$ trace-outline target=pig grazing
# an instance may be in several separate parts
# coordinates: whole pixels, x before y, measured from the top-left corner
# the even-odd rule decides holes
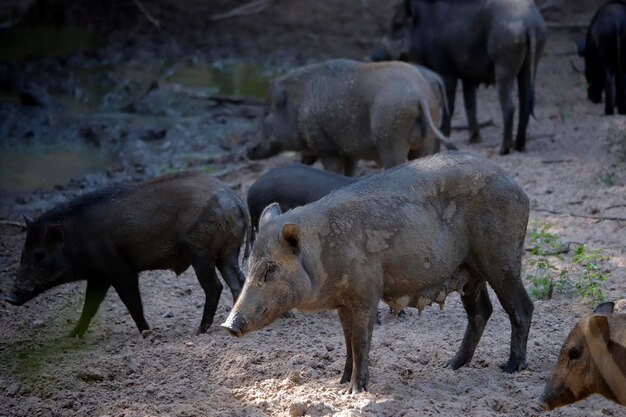
[[[338,59],[303,67],[273,81],[268,94],[259,142],[247,151],[250,159],[266,158],[285,150],[298,150],[311,162],[311,155],[320,159],[325,169],[341,174],[351,176],[359,159],[379,160],[386,169],[407,161],[410,151],[413,158],[434,152],[436,139],[451,147],[436,126],[442,106],[438,93],[434,91],[419,70],[408,64],[399,62],[365,63],[343,59]]]
[[[444,116],[441,129],[446,136],[450,134],[457,82],[459,78],[463,83],[463,92],[470,133],[470,142],[481,141],[476,113],[476,89],[481,84],[496,84],[504,121],[504,135],[499,154],[508,154],[512,145],[513,123],[515,108],[512,98],[513,87],[517,80],[520,108],[518,129],[514,148],[521,152],[525,146],[527,126],[534,107],[534,84],[537,65],[546,41],[547,31],[545,23],[532,0],[405,0],[397,6],[392,22],[390,35],[386,38],[384,51],[378,51],[373,58],[378,59],[389,57],[398,58],[405,55],[412,61],[430,68],[439,74],[445,83],[449,110]]]
[[[301,164],[292,164],[287,166],[276,168],[263,175],[254,182],[248,191],[247,202],[253,228],[258,228],[259,220],[263,210],[272,203],[278,203],[282,212],[316,201],[335,190],[358,181],[358,178],[347,177]]]
[[[241,246],[249,229],[249,216],[244,203],[230,188],[205,174],[188,172],[163,176],[142,183],[117,186],[90,193],[50,210],[34,221],[27,219],[27,234],[18,274],[11,293],[5,299],[15,305],[21,305],[44,291],[60,284],[83,279],[87,280],[85,303],[80,318],[70,336],[83,336],[110,286],[114,288],[127,308],[142,335],[149,335],[149,327],[144,316],[138,284],[138,273],[145,270],[170,269],[179,274],[192,265],[206,296],[202,320],[198,332],[206,332],[212,323],[222,288],[215,271],[216,265],[229,286],[234,299],[238,298],[244,278],[239,268],[238,257]]]
[[[545,387],[543,395],[539,399],[540,406],[547,411],[581,400],[595,393],[599,394],[622,405],[626,406],[626,314],[613,314],[614,303],[604,303],[597,307],[593,314],[582,318],[571,331],[564,343],[552,374]]]
[[[588,99],[597,104],[601,101],[603,90],[605,95],[605,115],[613,115],[617,104],[618,114],[626,114],[626,0],[614,0],[608,2],[599,9],[592,19],[587,32],[586,41],[577,40],[578,51],[579,55],[584,57],[585,63],[585,74],[588,84]]]
[[[447,152],[417,160],[342,188],[319,200],[281,215],[278,205],[269,206],[262,215],[260,230],[248,262],[248,273],[241,295],[223,326],[234,336],[240,336],[267,325],[290,309],[295,308],[305,312],[337,309],[346,340],[347,356],[341,383],[350,382],[349,392],[358,393],[366,389],[368,380],[367,362],[378,303],[381,298],[396,310],[409,306],[421,309],[433,302],[442,303],[450,291],[459,290],[468,316],[468,324],[460,349],[446,366],[456,370],[470,361],[492,310],[486,284],[490,284],[510,318],[512,328],[510,357],[504,370],[512,372],[525,368],[526,347],[533,306],[520,279],[521,261],[529,208],[528,199],[523,190],[501,169],[487,159],[461,152]]]

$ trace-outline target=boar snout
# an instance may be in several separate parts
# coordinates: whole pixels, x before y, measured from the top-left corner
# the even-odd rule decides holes
[[[233,314],[231,313],[225,322],[220,326],[227,330],[231,336],[240,337],[244,336],[243,330],[246,323],[245,318],[241,315],[237,313]]]
[[[550,411],[558,407],[575,402],[575,399],[572,391],[564,387],[561,387],[557,389],[550,387],[546,387],[542,395],[537,400],[539,405],[543,411]]]
[[[17,293],[13,292],[11,292],[5,296],[5,301],[11,304],[16,306],[20,306],[24,304],[27,300],[27,298],[22,296]]]

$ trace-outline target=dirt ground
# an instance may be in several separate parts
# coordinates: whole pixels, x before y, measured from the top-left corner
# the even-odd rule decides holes
[[[0,300],[0,415],[33,416],[142,416],[146,415],[207,416],[327,416],[535,416],[541,414],[535,400],[542,391],[564,339],[576,320],[592,308],[573,293],[557,293],[551,301],[536,300],[528,348],[528,369],[510,376],[499,369],[508,357],[510,324],[498,301],[471,364],[455,372],[441,367],[459,348],[467,319],[457,293],[448,299],[444,309],[428,307],[420,317],[414,309],[404,318],[389,316],[381,304],[381,324],[375,328],[370,357],[370,392],[349,397],[338,383],[346,352],[337,314],[329,312],[283,319],[238,341],[219,328],[233,303],[228,291],[223,292],[214,325],[206,335],[195,335],[205,298],[191,270],[177,278],[172,272],[144,272],[140,281],[146,316],[154,332],[143,340],[118,296],[110,291],[83,340],[65,337],[81,313],[85,282],[55,288],[18,308]],[[63,55],[0,62],[0,153],[22,146],[56,146],[67,143],[95,146],[108,159],[102,169],[41,189],[0,191],[0,217],[17,222],[21,213],[35,216],[59,202],[110,183],[145,179],[158,174],[186,168],[208,170],[244,196],[251,183],[266,170],[297,160],[293,153],[251,163],[241,153],[253,138],[262,108],[257,105],[228,104],[202,99],[203,85],[187,84],[186,95],[174,89],[166,69],[181,63],[194,70],[244,61],[262,65],[277,73],[296,66],[333,57],[365,58],[386,28],[392,1],[281,1],[261,13],[213,22],[209,17],[242,1],[143,1],[162,25],[161,31],[152,26],[130,1],[110,2],[75,1],[67,11],[68,22],[98,35],[97,44]],[[588,103],[583,77],[571,69],[570,61],[583,65],[574,53],[573,38],[584,30],[553,28],[537,77],[536,120],[531,120],[527,152],[498,156],[502,125],[494,88],[479,90],[479,118],[496,124],[482,130],[483,143],[469,146],[466,131],[456,130],[451,138],[460,148],[491,158],[514,176],[531,198],[531,225],[546,224],[565,242],[583,243],[608,255],[602,269],[609,277],[602,287],[607,300],[626,297],[626,119],[622,116],[603,117],[603,106]],[[11,224],[0,224],[0,296],[9,288],[17,270],[25,234]],[[574,417],[626,415],[623,409],[598,396],[545,415]],[[580,1],[575,8],[551,10],[545,18],[553,22],[587,22],[598,2]],[[18,93],[27,91],[44,105],[33,107],[21,105]],[[454,125],[465,125],[460,93]],[[360,164],[359,173],[375,172],[372,164]]]

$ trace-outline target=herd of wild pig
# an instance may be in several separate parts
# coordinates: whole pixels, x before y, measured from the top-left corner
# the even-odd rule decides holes
[[[510,354],[503,371],[511,373],[524,369],[533,305],[521,281],[521,267],[530,203],[523,189],[493,161],[458,150],[449,140],[457,81],[461,80],[471,143],[481,141],[476,112],[476,90],[480,84],[496,84],[503,120],[502,154],[525,149],[527,126],[534,107],[536,73],[547,38],[546,24],[532,0],[405,0],[396,7],[389,33],[367,63],[341,58],[299,68],[272,81],[255,142],[246,151],[250,159],[262,159],[286,150],[299,151],[303,163],[280,167],[263,175],[248,189],[247,204],[228,187],[204,173],[188,172],[166,175],[138,184],[119,185],[93,192],[49,210],[35,220],[26,218],[27,233],[18,274],[7,301],[19,306],[52,287],[72,281],[87,280],[83,312],[70,335],[82,337],[110,287],[115,289],[144,338],[149,334],[138,286],[138,272],[164,268],[180,273],[192,266],[207,298],[197,333],[204,333],[211,326],[223,287],[216,272],[217,268],[236,301],[222,327],[237,338],[269,324],[294,309],[305,312],[337,310],[345,338],[346,360],[340,383],[347,383],[347,393],[356,394],[368,390],[368,357],[380,299],[397,315],[407,308],[423,309],[433,303],[443,304],[449,293],[458,291],[467,314],[467,326],[461,345],[446,366],[454,370],[470,362],[493,309],[487,285],[492,289],[511,322]],[[598,393],[626,407],[626,315],[613,312],[613,303],[604,303],[578,322],[563,345],[559,359],[539,401],[542,409],[549,410]],[[580,54],[584,57],[589,100],[599,102],[604,92],[606,114],[626,114],[626,0],[612,0],[603,5],[592,18],[586,39],[577,41]],[[385,172],[361,178],[352,178],[358,160],[376,160]],[[515,104],[512,97],[516,83],[519,98],[517,132],[513,142]],[[308,166],[319,160],[325,171]]]

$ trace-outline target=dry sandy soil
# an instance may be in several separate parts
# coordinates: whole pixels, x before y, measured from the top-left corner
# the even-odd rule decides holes
[[[536,300],[528,348],[528,369],[510,376],[500,371],[509,351],[510,322],[496,300],[494,310],[471,365],[454,372],[441,367],[459,347],[467,320],[457,293],[449,298],[444,309],[429,307],[420,317],[414,309],[402,320],[388,315],[381,304],[382,323],[375,328],[370,357],[370,392],[348,397],[338,383],[345,353],[341,328],[335,311],[280,320],[238,341],[218,328],[233,304],[228,292],[224,290],[213,328],[206,334],[195,336],[204,298],[191,270],[177,277],[171,272],[147,272],[140,279],[146,315],[155,332],[143,340],[117,295],[110,292],[83,340],[66,337],[81,311],[85,282],[55,288],[19,308],[0,302],[0,415],[119,416],[167,415],[246,416],[284,415],[389,416],[533,416],[541,414],[535,401],[550,373],[564,339],[576,320],[592,308],[572,293],[556,294],[553,300]],[[531,224],[546,223],[563,241],[585,243],[592,249],[603,249],[608,256],[602,267],[610,278],[602,287],[607,300],[626,296],[626,122],[623,116],[603,117],[603,106],[588,103],[582,76],[571,69],[573,40],[578,31],[552,29],[537,80],[536,120],[531,121],[527,152],[498,157],[502,126],[494,88],[479,90],[479,119],[492,119],[496,126],[484,128],[482,144],[468,146],[466,131],[456,131],[451,139],[462,148],[493,159],[516,178],[531,198]],[[158,33],[132,6],[111,2],[123,9],[125,18],[92,24],[98,30],[110,30],[98,52],[82,53],[75,59],[100,60],[119,50],[121,61],[167,55],[173,59],[183,59],[189,54],[212,58],[241,57],[289,66],[340,56],[364,57],[382,33],[390,13],[389,1],[352,2],[345,0],[317,2],[295,0],[281,3],[259,14],[211,23],[206,16],[229,7],[229,2],[188,1],[185,9],[171,5],[176,2],[143,2],[163,22],[164,30]],[[254,133],[259,107],[169,102],[168,106],[202,107],[195,113],[206,144],[195,149],[219,171],[220,177],[243,195],[252,182],[267,169],[296,160],[292,154],[252,163],[238,156]],[[106,183],[146,177],[180,165],[162,166],[160,156],[175,152],[177,147],[165,147],[151,159],[140,160],[144,168],[133,170],[127,164],[112,172],[80,179],[51,190],[6,197],[3,208],[7,220],[17,220],[20,212],[36,215],[54,203]],[[6,293],[17,270],[24,234],[13,226],[0,225],[0,288]],[[550,416],[626,416],[625,410],[598,396],[546,414]],[[565,14],[553,12],[547,17],[554,21],[588,21],[595,2],[587,1]],[[84,23],[100,9],[77,5],[72,19]],[[19,119],[19,104],[9,108],[18,130],[30,121],[30,113]],[[455,124],[464,125],[463,111],[458,109]],[[361,173],[372,172],[372,165],[362,164]],[[4,146],[10,146],[12,138],[2,138]],[[230,146],[212,147],[225,142]]]

